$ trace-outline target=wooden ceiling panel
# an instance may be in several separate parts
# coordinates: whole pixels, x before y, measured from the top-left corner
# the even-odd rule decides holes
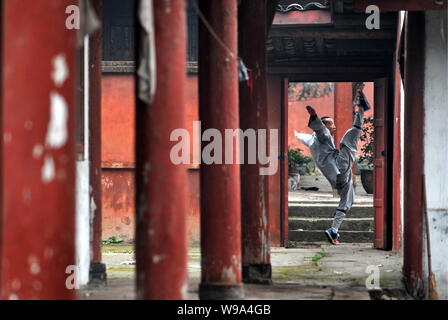
[[[355,60],[359,66],[373,66],[374,62],[379,60],[383,63],[392,59],[395,49],[397,21],[397,15],[393,13],[381,15],[381,30],[368,30],[365,25],[366,14],[356,14],[350,13],[336,15],[333,25],[320,26],[300,25],[273,25],[269,36],[268,47],[268,61],[270,65],[281,66],[291,66],[304,65],[310,62],[314,63],[318,66],[332,65],[337,66],[350,65],[350,59]],[[343,6],[346,10],[352,2],[342,1]]]

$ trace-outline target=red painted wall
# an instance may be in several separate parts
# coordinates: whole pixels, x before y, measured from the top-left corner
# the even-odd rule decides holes
[[[103,168],[102,173],[102,197],[103,211],[102,238],[106,239],[113,236],[126,241],[133,241],[134,237],[135,223],[135,208],[134,193],[135,189],[134,176],[134,169],[113,169]]]
[[[134,75],[110,75],[103,75],[102,82],[102,157],[103,167],[111,168],[112,167],[126,167],[133,168],[135,164],[134,146],[135,140],[134,132],[135,122]]]
[[[134,133],[135,119],[134,78],[132,74],[104,74],[102,80],[102,179],[103,231],[102,238],[106,239],[113,236],[131,243],[134,239],[135,225],[135,212],[134,199],[135,137]],[[190,240],[193,244],[199,242],[199,170],[191,167],[188,171],[188,185],[190,189],[190,203],[187,220]],[[198,110],[197,77],[193,76],[187,78],[187,121],[184,126],[192,133],[193,121],[198,119]]]
[[[353,120],[354,116],[349,106],[351,106],[353,102],[353,87],[352,83],[348,82],[339,82],[334,84],[334,117],[336,129],[335,135],[335,139],[336,147],[340,147],[339,144],[347,130],[352,127]]]
[[[200,174],[199,167],[191,165],[188,171],[189,199],[190,203],[187,218],[188,235],[191,243],[196,244],[200,244]],[[199,117],[198,84],[198,80],[197,76],[188,76],[187,79],[186,98],[187,116],[185,128],[190,132],[190,138],[193,139],[193,121],[197,121]],[[192,144],[191,146],[191,156],[192,154]]]
[[[134,148],[135,107],[134,90],[134,79],[132,75],[111,75],[102,76],[102,195],[102,240],[113,236],[126,241],[133,241],[135,224],[134,185],[134,169],[135,165]]]

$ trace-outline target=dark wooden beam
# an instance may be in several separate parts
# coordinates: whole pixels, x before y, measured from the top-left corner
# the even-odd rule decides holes
[[[393,58],[393,52],[391,52],[390,55],[381,57],[377,56],[348,57],[343,57],[331,58],[327,57],[323,58],[315,57],[317,58],[309,58],[305,59],[301,57],[288,59],[288,58],[283,59],[271,60],[269,62],[269,67],[325,67],[329,66],[348,67],[382,67],[386,65],[390,65]]]
[[[332,7],[332,11],[335,13],[342,13],[344,12],[343,1],[344,0],[333,0],[332,2],[331,0]]]
[[[331,74],[327,74],[321,73],[323,74],[300,74],[302,75],[294,74],[282,74],[282,76],[288,77],[291,82],[372,82],[376,79],[383,77],[387,77],[388,73],[367,73],[363,74],[359,73],[345,73]]]
[[[340,66],[332,67],[328,66],[316,67],[300,66],[302,67],[270,67],[268,70],[269,73],[274,74],[280,74],[289,73],[287,74],[296,73],[330,73],[328,72],[341,73],[347,72],[350,73],[382,73],[387,70],[387,71],[391,71],[389,66],[385,66],[381,68],[379,67],[366,67],[362,68],[358,67],[352,67],[352,68],[344,66]]]
[[[274,25],[270,32],[270,37],[287,37],[310,38],[346,39],[377,39],[384,40],[395,39],[396,35],[396,31],[394,28],[388,29],[372,30],[362,29],[342,29],[342,30],[331,28],[297,28],[297,26],[290,26],[287,28],[281,28],[275,25]]]
[[[285,74],[298,76],[303,75],[318,75],[322,79],[321,74],[325,76],[322,81],[331,81],[326,79],[332,77],[333,74],[339,76],[332,78],[337,78],[341,75],[348,74],[355,75],[361,75],[361,77],[357,76],[357,78],[363,78],[363,75],[372,75],[370,74],[380,75],[389,74],[391,67],[386,65],[382,67],[343,67],[339,66],[333,67],[328,66],[318,67],[309,67],[305,66],[299,67],[272,67],[268,68],[268,73],[271,74],[285,75]],[[294,78],[294,76],[287,76],[290,78]],[[345,80],[348,77],[344,77]]]
[[[357,12],[365,12],[366,7],[370,5],[374,5],[378,6],[381,12],[392,11],[416,11],[439,10],[447,10],[447,0],[396,0],[392,1],[388,0],[354,0],[354,10]]]
[[[324,38],[318,37],[315,38],[316,42],[316,46],[317,54],[319,56],[325,56],[326,54],[324,46]]]
[[[353,27],[360,28],[367,30],[365,25],[366,19],[368,15],[364,13],[345,13],[343,14],[335,14],[333,18],[333,26],[336,28],[349,28]],[[383,29],[387,27],[393,28],[396,24],[397,18],[398,16],[396,12],[381,12],[381,24],[380,28]]]

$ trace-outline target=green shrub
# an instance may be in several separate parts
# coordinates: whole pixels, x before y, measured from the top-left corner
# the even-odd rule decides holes
[[[111,237],[110,237],[106,240],[102,240],[102,244],[116,244],[121,243],[124,241],[120,239],[118,239],[114,236],[113,236]]]
[[[371,117],[365,118],[360,139],[361,141],[366,142],[361,149],[361,155],[358,161],[359,169],[364,169],[373,170],[374,154],[374,120],[372,116]]]
[[[302,149],[298,148],[292,148],[288,147],[288,166],[289,172],[296,170],[297,170],[301,167],[305,167],[307,172],[307,173],[311,173],[315,171],[315,165],[313,160],[312,157],[307,156],[302,154]]]

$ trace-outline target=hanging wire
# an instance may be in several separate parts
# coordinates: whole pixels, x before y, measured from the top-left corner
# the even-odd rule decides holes
[[[213,28],[207,20],[198,6],[196,0],[192,0],[191,3],[198,16],[204,25],[213,37],[223,49],[227,51],[231,58],[235,58],[238,59],[238,74],[240,82],[248,81],[250,77],[249,74],[252,70],[246,67],[242,58],[233,53],[226,45],[216,33]]]
[[[216,33],[203,14],[199,8],[196,1],[197,0],[193,0],[192,3],[193,7],[201,20],[207,29],[210,33],[215,39],[221,47],[227,51],[232,58],[235,58],[236,56],[225,44],[219,37]]]

